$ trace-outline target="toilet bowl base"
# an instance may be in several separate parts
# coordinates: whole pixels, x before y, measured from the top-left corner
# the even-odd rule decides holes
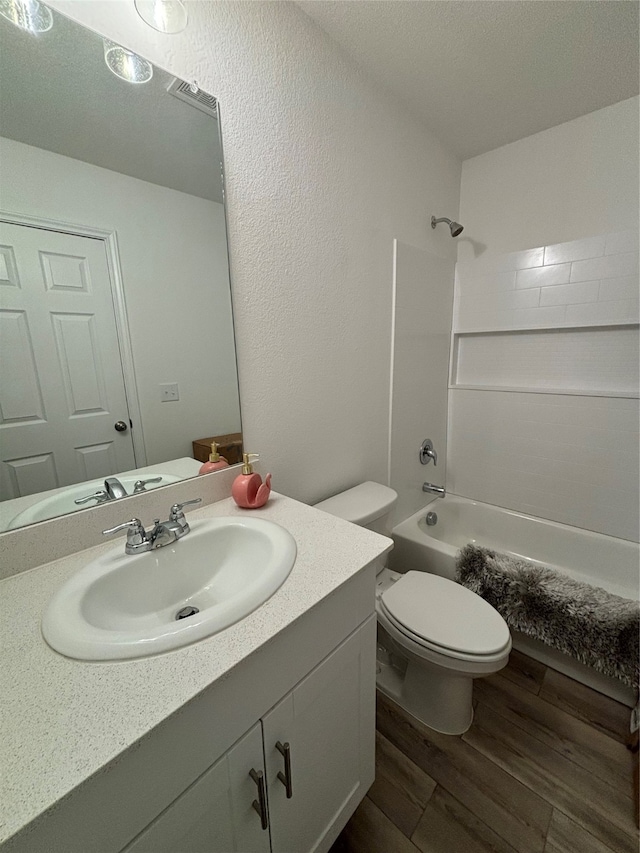
[[[409,660],[405,674],[394,666],[379,661],[377,665],[377,688],[423,724],[437,732],[452,735],[460,735],[468,730],[473,720],[472,694],[473,690],[473,678],[437,671],[435,667],[425,668]]]

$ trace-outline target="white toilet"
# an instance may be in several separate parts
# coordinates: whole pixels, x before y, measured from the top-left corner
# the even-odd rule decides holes
[[[469,728],[473,719],[472,692],[473,679],[499,671],[507,664],[512,643],[507,623],[493,607],[476,594],[453,581],[421,571],[410,571],[400,574],[380,566],[377,578],[376,605],[379,629],[378,672],[377,687],[431,729],[448,734],[461,734]],[[390,516],[397,499],[396,491],[377,483],[366,482],[317,504],[318,509],[386,535],[390,537]]]

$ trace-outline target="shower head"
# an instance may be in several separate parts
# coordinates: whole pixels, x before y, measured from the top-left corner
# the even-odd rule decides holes
[[[449,226],[452,237],[456,237],[460,235],[463,231],[463,227],[460,223],[456,222],[444,217],[436,219],[436,217],[432,215],[431,220],[431,227],[435,230],[436,225],[441,222],[446,222]]]

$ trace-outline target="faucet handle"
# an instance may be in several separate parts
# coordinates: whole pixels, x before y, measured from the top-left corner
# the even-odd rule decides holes
[[[202,502],[202,498],[198,498],[192,500],[186,501],[182,503],[177,503],[172,505],[170,512],[170,516],[169,520],[173,522],[178,521],[180,517],[180,515],[184,515],[182,511],[184,507],[191,505],[198,504]]]
[[[186,506],[200,503],[202,499],[198,498],[188,501],[172,505],[169,518],[169,523],[177,533],[177,539],[190,532],[190,527],[183,512],[183,508]]]
[[[426,465],[433,459],[434,466],[437,466],[437,453],[434,448],[433,443],[430,439],[425,439],[422,444],[419,451],[419,457],[421,464]]]
[[[104,490],[99,490],[93,494],[80,498],[74,500],[74,505],[82,505],[96,499],[97,503],[103,503],[109,499],[107,492]]]
[[[128,530],[127,537],[127,545],[138,545],[144,542],[146,538],[146,531],[140,519],[136,518],[132,518],[131,520],[120,524],[112,528],[102,531],[103,535],[109,535],[120,531],[126,529]]]
[[[156,483],[161,482],[163,478],[161,476],[159,477],[150,478],[143,480],[137,480],[134,485],[134,490],[133,494],[138,494],[146,491],[146,485],[150,483]]]

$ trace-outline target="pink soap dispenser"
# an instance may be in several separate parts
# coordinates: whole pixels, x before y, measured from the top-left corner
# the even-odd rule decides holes
[[[205,474],[225,468],[230,466],[229,465],[228,461],[218,453],[218,445],[214,440],[211,444],[211,452],[209,456],[209,460],[203,463],[199,470],[199,474]]]
[[[243,453],[243,462],[242,473],[235,478],[232,487],[232,497],[238,506],[244,508],[258,508],[267,503],[271,489],[271,474],[267,474],[263,484],[259,474],[253,472],[251,458],[259,458],[258,454]]]

